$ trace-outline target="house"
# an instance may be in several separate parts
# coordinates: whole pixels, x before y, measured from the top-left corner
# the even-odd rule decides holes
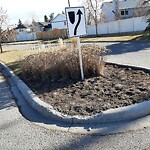
[[[110,2],[103,2],[101,6],[101,13],[100,17],[101,15],[101,19],[103,22],[114,21],[115,19],[115,15],[113,11],[113,2],[112,1]]]
[[[26,26],[22,24],[21,20],[19,20],[19,22],[16,28],[15,29],[19,32],[25,32],[27,28]]]
[[[51,23],[52,29],[52,30],[55,29],[66,29],[67,27],[67,23],[65,14],[59,14],[53,19],[52,19],[50,23]]]
[[[109,21],[112,21],[116,19],[125,19],[134,17],[143,16],[144,16],[147,10],[150,9],[150,3],[147,7],[147,5],[141,5],[143,4],[145,0],[113,0],[109,2],[104,2],[101,7],[101,14],[106,15]]]
[[[58,14],[58,15],[51,20],[52,21],[48,20],[46,23],[46,21],[42,22],[34,22],[36,21],[32,22],[32,29],[33,27],[36,32],[40,32],[47,31],[55,29],[66,29],[67,27],[66,18],[65,14]]]
[[[33,20],[32,19],[32,24],[27,26],[23,24],[22,23],[19,19],[19,22],[16,28],[15,29],[17,32],[17,41],[20,41],[33,40],[37,39],[37,33],[39,34],[44,32],[46,31],[50,31],[56,29],[67,29],[67,23],[65,14],[58,14],[57,16],[53,18],[53,17],[47,20],[48,21],[41,22],[37,22]]]
[[[53,17],[53,12],[50,16],[50,18],[48,18],[45,14],[44,18],[44,22],[39,22],[37,23],[38,27],[38,31],[37,29],[36,32],[37,39],[51,39],[62,38],[67,37],[67,24],[66,17],[64,13],[60,14],[59,14],[55,17]],[[49,32],[44,32],[47,31]]]
[[[52,26],[50,22],[33,22],[32,25],[35,31],[37,32],[41,32],[45,31],[52,30]]]
[[[25,26],[27,25],[22,24],[21,20],[19,18],[19,22],[16,28],[15,29],[17,33],[17,37],[16,41],[23,41],[32,40],[36,39],[35,33],[33,32],[30,26]]]

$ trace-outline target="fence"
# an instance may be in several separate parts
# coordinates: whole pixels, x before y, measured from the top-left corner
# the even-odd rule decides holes
[[[57,49],[61,47],[65,47],[67,46],[71,47],[74,46],[70,43],[65,43],[64,41],[63,45],[61,45],[58,43],[49,43],[45,44],[40,42],[32,44],[22,44],[10,45],[12,44],[7,45],[3,45],[3,47],[4,51],[15,50],[32,50],[45,51],[49,51]]]
[[[36,35],[37,39],[42,40],[46,40],[60,38],[64,38],[68,37],[67,33],[67,29],[53,29],[55,30],[42,32],[37,32]]]
[[[60,43],[55,43],[43,44],[39,42],[40,43],[33,44],[29,46],[28,46],[27,50],[37,50],[48,51],[57,49],[61,47],[71,46],[71,44],[69,43],[63,43],[63,45],[58,44]]]
[[[144,17],[135,17],[137,18],[133,18],[121,20],[113,21],[111,22],[98,24],[98,33],[99,35],[104,34],[122,33],[131,32],[144,31],[146,27],[149,24],[147,23],[146,22],[146,18]],[[95,25],[88,25],[87,28],[87,34],[90,35],[94,35],[96,34]]]
[[[17,36],[17,37],[16,41],[24,41],[35,40],[36,38],[36,36],[34,32],[32,33],[23,32],[19,32]]]

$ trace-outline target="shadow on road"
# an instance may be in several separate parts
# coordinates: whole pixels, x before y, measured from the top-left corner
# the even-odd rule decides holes
[[[15,101],[13,100],[13,96],[10,91],[8,85],[7,87],[6,81],[0,81],[0,110],[5,109],[5,108],[10,109],[14,107],[16,107]]]
[[[0,110],[7,108],[8,110],[14,107],[16,107],[16,105],[14,101],[9,99],[6,99],[6,97],[0,97]],[[5,99],[5,100],[4,101],[4,99]]]
[[[112,51],[107,54],[109,55],[115,55],[127,53],[140,51],[143,50],[150,50],[150,41],[138,42],[133,42],[129,41],[127,42],[122,42],[113,44],[106,46],[106,48],[111,50]]]

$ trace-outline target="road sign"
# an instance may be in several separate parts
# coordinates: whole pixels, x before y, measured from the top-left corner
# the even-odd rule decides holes
[[[69,37],[77,37],[81,36],[86,35],[86,26],[85,15],[85,11],[84,7],[67,7],[66,9],[65,7],[66,13],[67,21],[69,33]]]

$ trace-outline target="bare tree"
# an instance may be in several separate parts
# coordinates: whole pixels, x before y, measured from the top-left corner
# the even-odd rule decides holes
[[[5,34],[6,34],[5,29],[5,28],[7,24],[9,19],[8,18],[7,11],[5,10],[1,7],[0,8],[0,46],[1,54],[3,52],[2,45],[2,40]]]
[[[148,26],[146,27],[145,32],[148,33],[149,37],[150,35],[150,7],[145,14],[147,19]],[[149,6],[150,4],[150,0],[145,0],[143,4],[144,5]]]
[[[120,19],[119,6],[119,0],[113,0],[114,6],[114,8],[115,20],[119,20]]]
[[[134,12],[134,15],[137,17],[143,16],[147,15],[147,12],[149,8],[147,5],[149,1],[150,0],[141,0],[139,1],[138,2],[136,6],[137,6],[137,7]]]
[[[28,24],[31,24],[34,19],[37,23],[38,19],[38,14],[37,16],[36,12],[32,11],[29,11],[27,14],[28,19],[27,17]]]
[[[100,21],[101,23],[105,23],[109,21],[108,15],[104,13],[101,13],[100,16]]]
[[[9,29],[5,30],[5,37],[7,41],[7,42],[16,41],[17,37],[17,32],[14,28],[12,29],[7,28]]]
[[[36,38],[36,33],[38,30],[38,22],[33,19],[32,21],[31,28],[30,26],[33,38],[34,41]]]
[[[93,22],[94,22],[96,29],[96,35],[98,35],[98,23],[100,19],[100,14],[101,0],[84,0],[83,2],[87,12],[87,21],[89,24]]]
[[[146,15],[149,20],[150,18],[150,7],[148,7],[147,11],[145,13],[145,17]],[[143,5],[147,6],[150,6],[150,0],[144,0]]]
[[[14,29],[12,29],[10,33],[11,36],[10,37],[9,41],[13,40],[14,41],[18,40],[17,39],[17,31]]]
[[[37,12],[32,11],[28,12],[28,19],[26,24],[28,24],[26,25],[30,27],[30,31],[28,32],[32,33],[33,40],[37,39],[36,38],[36,33],[38,30],[38,17],[36,13]]]

